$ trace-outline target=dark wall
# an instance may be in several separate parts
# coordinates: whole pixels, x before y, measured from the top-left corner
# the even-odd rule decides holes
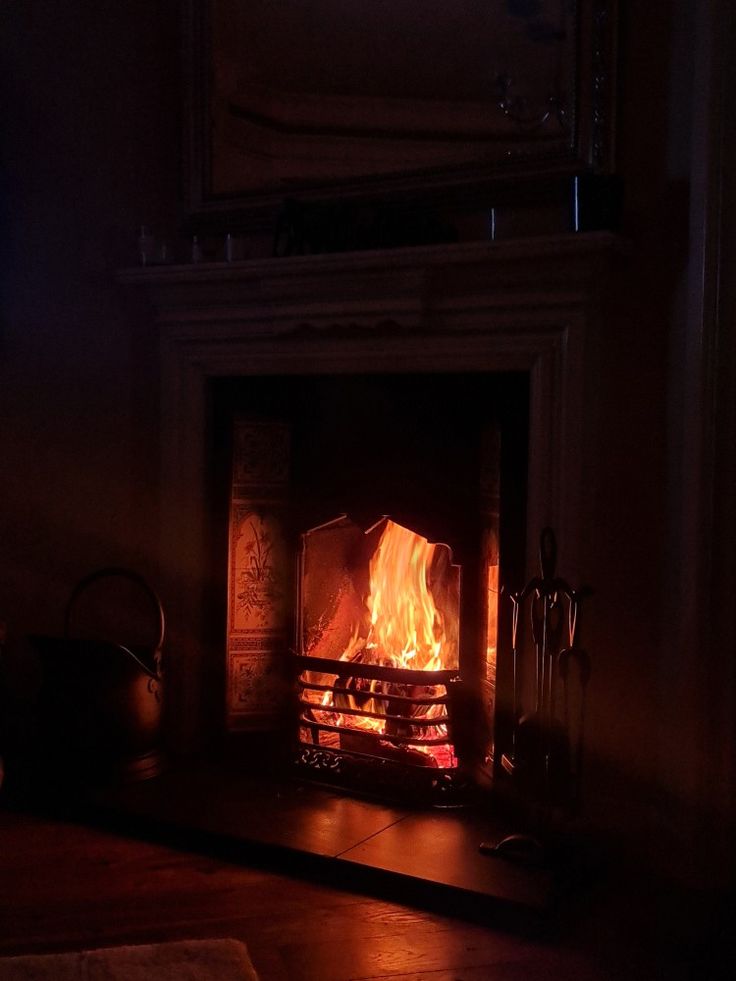
[[[725,258],[735,186],[728,162],[733,159],[732,68],[735,37],[727,3],[672,0],[655,5],[622,4],[618,168],[626,190],[622,229],[625,253],[613,280],[597,352],[599,368],[588,375],[592,419],[587,422],[590,474],[586,574],[596,589],[589,642],[596,660],[591,741],[594,757],[588,771],[589,801],[601,824],[629,828],[644,860],[659,862],[671,875],[732,884],[734,872],[735,771],[731,749],[734,729],[733,608],[727,613],[724,595],[734,588],[732,497],[725,484],[733,470],[734,416],[726,378],[733,384],[732,311]]]
[[[584,637],[594,658],[595,672],[590,694],[586,783],[589,808],[603,826],[626,829],[647,844],[661,814],[661,769],[659,757],[662,638],[661,596],[667,574],[664,561],[667,524],[668,363],[674,299],[686,275],[688,247],[688,173],[690,149],[690,91],[681,83],[692,75],[692,54],[679,46],[680,16],[673,4],[622,5],[619,32],[619,106],[616,165],[623,184],[622,240],[625,244],[603,304],[601,326],[587,372],[586,467],[587,545],[580,571],[596,592],[588,605],[589,628]],[[679,113],[669,111],[672,99],[678,98]]]
[[[4,121],[2,127],[2,320],[0,324],[0,501],[0,617],[6,618],[13,637],[34,629],[59,630],[62,605],[73,582],[90,569],[113,562],[150,569],[156,544],[156,408],[155,341],[146,322],[115,287],[114,269],[136,261],[136,229],[139,224],[171,225],[178,197],[178,4],[173,0],[158,3],[79,0],[65,4],[42,2],[5,5],[1,32]]]

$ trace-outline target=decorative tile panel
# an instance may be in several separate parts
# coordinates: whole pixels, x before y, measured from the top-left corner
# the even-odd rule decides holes
[[[233,426],[233,459],[229,529],[228,608],[226,723],[229,731],[268,728],[282,716],[288,699],[287,664],[291,604],[293,592],[293,569],[285,534],[289,462],[289,427],[279,422],[236,419]]]

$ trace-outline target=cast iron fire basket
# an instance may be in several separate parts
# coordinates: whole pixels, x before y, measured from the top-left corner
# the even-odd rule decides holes
[[[297,768],[301,775],[355,792],[441,803],[457,797],[463,784],[453,739],[459,676],[458,664],[460,567],[452,564],[450,550],[384,518],[365,532],[344,515],[303,535],[300,560],[297,641],[298,744]]]

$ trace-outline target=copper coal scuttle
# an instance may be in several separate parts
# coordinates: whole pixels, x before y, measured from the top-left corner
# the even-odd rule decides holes
[[[105,568],[87,576],[74,588],[66,608],[63,637],[36,636],[31,638],[41,664],[41,680],[37,701],[37,743],[33,765],[35,777],[41,783],[63,790],[156,776],[163,767],[162,734],[162,651],[165,627],[164,612],[158,595],[140,575],[127,569]]]

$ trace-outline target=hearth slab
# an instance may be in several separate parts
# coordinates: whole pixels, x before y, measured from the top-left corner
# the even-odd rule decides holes
[[[204,767],[171,771],[150,780],[98,794],[93,801],[95,817],[121,828],[196,849],[215,850],[237,860],[262,862],[296,874],[315,875],[346,887],[381,892],[409,903],[435,905],[459,915],[484,917],[490,910],[542,914],[552,909],[554,896],[552,875],[544,869],[522,867],[478,853],[480,841],[498,841],[510,830],[491,814],[469,809],[415,809],[355,798],[328,789],[287,779],[247,776],[235,769]]]
[[[357,800],[313,786],[282,779],[248,777],[233,769],[207,767],[170,771],[157,778],[133,784],[97,795],[94,803],[118,813],[140,818],[147,818],[182,829],[215,834],[241,841],[324,857],[333,858],[389,827],[405,815],[400,809],[372,802]]]
[[[552,876],[546,871],[538,868],[530,869],[478,852],[481,841],[495,843],[505,836],[498,821],[487,815],[470,812],[454,812],[428,810],[408,814],[382,831],[340,855],[341,860],[383,870],[480,898],[489,898],[542,911],[549,906],[552,896]]]

